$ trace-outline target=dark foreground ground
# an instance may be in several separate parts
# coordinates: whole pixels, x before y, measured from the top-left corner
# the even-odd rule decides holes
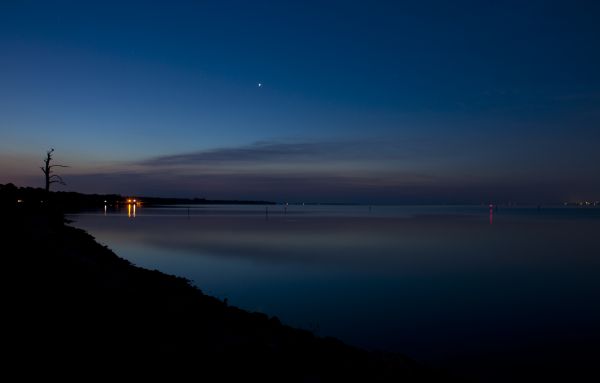
[[[2,342],[4,366],[18,365],[23,373],[50,365],[50,371],[63,373],[85,365],[87,372],[111,373],[125,367],[140,376],[159,374],[171,377],[203,377],[205,381],[235,380],[240,381],[366,381],[449,381],[445,374],[424,367],[401,355],[372,353],[348,346],[336,340],[316,337],[308,332],[291,328],[263,314],[251,313],[229,306],[191,286],[184,279],[136,267],[98,243],[86,232],[63,224],[62,215],[4,208],[2,219],[2,234],[3,330]]]

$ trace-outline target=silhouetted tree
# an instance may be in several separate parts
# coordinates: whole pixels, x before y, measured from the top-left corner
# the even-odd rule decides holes
[[[55,164],[51,165],[52,158],[52,154],[55,150],[52,148],[47,151],[46,157],[44,160],[44,166],[40,167],[40,168],[45,175],[45,189],[48,194],[50,189],[50,185],[54,183],[58,183],[63,185],[67,185],[60,176],[56,174],[53,174],[52,168],[57,167],[69,167],[65,165]]]

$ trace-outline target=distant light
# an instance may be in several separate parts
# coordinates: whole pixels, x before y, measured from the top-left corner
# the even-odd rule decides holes
[[[105,199],[104,201],[105,205],[107,202]]]
[[[260,83],[257,84],[259,88],[262,87],[262,83],[258,82]]]
[[[20,199],[19,200],[18,198],[17,203],[21,203],[24,201]]]
[[[136,202],[136,199],[133,199],[133,202]]]

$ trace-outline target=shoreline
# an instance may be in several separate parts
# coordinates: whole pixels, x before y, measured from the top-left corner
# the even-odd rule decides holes
[[[299,381],[365,380],[374,381],[429,381],[449,378],[440,372],[423,366],[407,357],[392,353],[376,353],[349,346],[334,338],[320,338],[309,332],[284,325],[275,317],[248,312],[206,295],[183,278],[165,274],[159,271],[140,268],[119,257],[107,247],[97,243],[93,237],[83,230],[64,224],[62,216],[43,215],[38,212],[16,211],[3,219],[3,232],[7,234],[9,262],[5,278],[17,293],[12,295],[8,307],[10,321],[19,336],[9,342],[15,350],[27,345],[41,350],[46,345],[57,343],[76,351],[71,357],[109,350],[112,358],[127,360],[133,356],[149,363],[160,363],[163,367],[172,366],[185,370],[205,369],[223,376],[255,377]],[[224,366],[240,366],[242,370],[228,368]]]

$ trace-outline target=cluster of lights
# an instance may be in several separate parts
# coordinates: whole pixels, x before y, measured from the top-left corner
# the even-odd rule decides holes
[[[127,203],[128,218],[129,217],[136,217],[136,208],[137,206],[141,206],[141,201],[139,201],[136,199],[132,198],[128,198],[126,203]]]
[[[586,206],[598,206],[600,205],[600,201],[593,201],[595,202],[588,201],[584,201],[582,204]]]
[[[571,202],[566,202],[565,201],[564,206],[574,205],[577,206],[591,206],[595,207],[600,206],[600,201],[577,201],[579,202],[575,202],[569,203]]]

